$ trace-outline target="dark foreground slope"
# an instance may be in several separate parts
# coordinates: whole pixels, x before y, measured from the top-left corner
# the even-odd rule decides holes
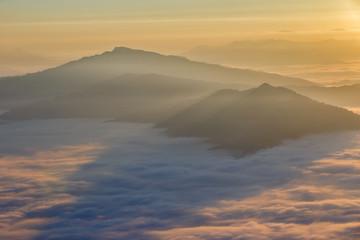
[[[18,106],[22,102],[26,102],[66,95],[102,81],[120,76],[127,73],[135,73],[142,74],[153,73],[177,77],[204,80],[208,81],[229,82],[253,86],[259,85],[264,82],[268,82],[277,85],[311,85],[311,83],[305,80],[278,75],[255,71],[231,68],[187,60],[186,58],[175,56],[167,56],[152,52],[119,47],[110,52],[106,52],[100,55],[93,56],[80,59],[55,68],[36,73],[15,77],[0,78],[0,103],[5,104],[5,101],[9,102],[18,102]]]
[[[41,101],[28,106],[16,108],[4,114],[0,118],[3,120],[21,120],[39,118],[45,119],[54,118],[103,118],[116,119],[124,121],[151,122],[159,121],[196,102],[199,97],[203,97],[225,86],[236,88],[237,84],[229,84],[214,82],[196,80],[192,80],[154,74],[126,74],[120,77],[96,84],[82,91],[50,100]]]
[[[279,87],[273,87],[267,84],[264,84],[259,87],[242,92],[231,90],[222,90],[214,94],[158,125],[160,127],[166,128],[166,132],[173,136],[182,136],[205,137],[222,148],[235,150],[239,150],[244,154],[248,154],[258,150],[275,146],[279,144],[286,139],[294,139],[309,134],[313,134],[356,129],[360,129],[360,117],[347,110],[317,102],[285,88]]]

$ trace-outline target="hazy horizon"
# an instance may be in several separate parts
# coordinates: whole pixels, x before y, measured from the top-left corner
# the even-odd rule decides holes
[[[0,40],[0,76],[9,75],[14,75],[41,70],[59,65],[85,56],[89,56],[107,51],[119,46],[123,46],[168,54],[181,55],[185,52],[199,46],[218,46],[241,40],[280,39],[298,41],[317,41],[329,39],[344,40],[360,39],[359,2],[354,0],[289,1],[277,0],[270,3],[263,0],[252,1],[246,0],[237,1],[229,0],[219,2],[198,0],[192,1],[176,1],[166,2],[159,0],[151,1],[119,2],[114,0],[98,1],[50,1],[36,0],[31,2],[20,0],[1,0],[0,5],[0,29],[2,33]]]

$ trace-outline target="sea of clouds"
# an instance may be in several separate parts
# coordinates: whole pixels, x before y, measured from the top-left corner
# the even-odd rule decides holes
[[[295,239],[360,239],[360,132],[348,132],[306,137],[296,141],[287,141],[283,145],[239,159],[233,157],[229,151],[209,150],[212,146],[194,138],[167,138],[160,129],[155,129],[149,124],[106,122],[99,120],[38,120],[12,123],[0,125],[0,239],[70,240],[93,239]]]

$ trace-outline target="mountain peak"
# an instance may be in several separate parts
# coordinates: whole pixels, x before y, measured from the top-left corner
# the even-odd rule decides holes
[[[154,54],[159,55],[159,54],[154,52],[148,51],[137,49],[136,49],[125,47],[119,46],[121,47],[115,47],[111,53],[122,54],[126,54],[143,53]]]
[[[263,95],[261,96],[268,95],[282,95],[286,94],[288,95],[290,94],[297,95],[296,93],[289,89],[283,87],[279,87],[273,86],[267,83],[264,83],[258,87],[251,90],[251,95]]]
[[[140,51],[141,50],[137,50],[125,47],[115,47],[112,52],[113,53],[128,53]]]
[[[264,83],[257,88],[260,88],[266,89],[273,88],[277,88],[267,83]]]

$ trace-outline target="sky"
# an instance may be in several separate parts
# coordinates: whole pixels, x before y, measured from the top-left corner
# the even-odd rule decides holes
[[[145,0],[129,1],[107,0],[31,0],[0,0],[0,66],[9,70],[24,72],[34,69],[61,63],[87,55],[91,55],[109,50],[117,46],[124,46],[149,50],[170,54],[178,54],[200,45],[219,45],[242,39],[261,39],[268,38],[302,40],[315,40],[332,38],[339,39],[353,39],[359,37],[360,23],[358,16],[358,0],[271,0],[174,0],[170,1],[160,0]]]

